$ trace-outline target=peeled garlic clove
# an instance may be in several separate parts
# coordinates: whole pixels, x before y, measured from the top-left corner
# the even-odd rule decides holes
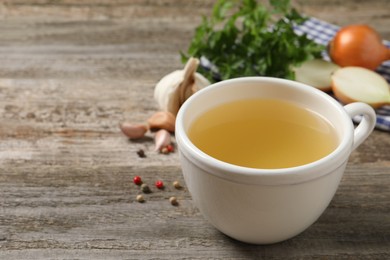
[[[155,135],[155,151],[159,151],[164,147],[168,146],[167,145],[171,144],[171,133],[164,129],[161,129],[157,131]]]
[[[147,125],[143,124],[133,124],[131,123],[125,122],[121,124],[120,123],[120,128],[123,133],[124,134],[128,137],[132,139],[135,139],[140,138],[144,136],[148,129]]]
[[[174,132],[175,130],[175,116],[171,113],[167,111],[160,111],[155,113],[147,120],[149,127],[152,131],[154,131],[160,129],[164,129],[170,132]]]
[[[326,61],[321,59],[315,59],[304,62],[301,66],[294,68],[295,76],[295,80],[302,83],[309,85],[324,91],[328,91],[331,90],[331,76],[333,72],[340,68],[339,66],[331,62]]]
[[[337,98],[345,104],[358,101],[367,103],[373,107],[377,108],[386,104],[390,104],[390,92],[389,85],[385,79],[377,73],[371,70],[360,67],[345,67],[336,71],[332,76],[332,90]]]
[[[170,112],[174,115],[176,115],[179,109],[186,99],[190,96],[195,92],[206,86],[210,85],[210,83],[206,78],[196,71],[199,65],[199,60],[195,58],[190,58],[187,62],[183,70],[177,70],[163,77],[156,85],[154,93],[154,97],[158,104],[161,110]]]

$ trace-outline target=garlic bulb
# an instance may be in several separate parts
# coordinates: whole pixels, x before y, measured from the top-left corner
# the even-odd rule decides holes
[[[176,116],[179,109],[186,99],[187,99],[194,93],[202,88],[207,86],[211,84],[204,76],[196,72],[199,65],[199,60],[195,58],[190,58],[187,62],[183,70],[177,70],[163,77],[156,85],[154,93],[154,97],[158,104],[161,110],[169,112]]]

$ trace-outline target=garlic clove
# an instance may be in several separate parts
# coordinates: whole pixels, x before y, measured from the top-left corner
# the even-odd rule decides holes
[[[132,139],[135,139],[142,138],[148,130],[148,128],[146,124],[133,124],[128,122],[124,122],[119,125],[120,128],[123,133],[124,134],[128,137]]]
[[[179,109],[186,99],[187,99],[195,92],[202,88],[211,84],[206,78],[196,71],[199,65],[199,60],[195,58],[190,58],[187,62],[183,70],[177,70],[163,77],[156,85],[154,93],[154,97],[158,104],[161,110],[170,112],[174,115],[176,115]]]
[[[183,72],[183,79],[182,81],[177,88],[176,92],[178,97],[179,97],[179,105],[180,103],[179,109],[186,99],[188,99],[194,92],[193,93],[193,88],[195,81],[195,74],[197,69],[199,65],[199,60],[194,58],[190,58],[186,64],[184,69]]]
[[[175,130],[175,123],[176,117],[171,113],[167,111],[159,111],[155,113],[147,120],[150,130],[154,131],[160,129],[164,129],[170,132],[174,132]]]
[[[161,129],[157,131],[155,135],[155,151],[159,151],[164,147],[165,147],[171,144],[171,133],[164,129]]]
[[[205,77],[201,74],[197,72],[195,74],[195,84],[193,84],[192,89],[192,93],[194,93],[199,90],[210,85],[211,85],[210,81]]]

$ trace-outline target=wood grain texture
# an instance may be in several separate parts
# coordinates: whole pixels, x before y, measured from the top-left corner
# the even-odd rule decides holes
[[[186,188],[178,191],[170,184],[177,179],[184,185],[177,154],[162,155],[153,152],[153,136],[149,134],[139,141],[129,141],[119,132],[118,123],[125,120],[141,123],[158,108],[153,98],[154,85],[164,75],[181,67],[179,51],[187,48],[195,27],[201,21],[201,15],[210,13],[214,1],[140,0],[56,0],[17,0],[13,1],[0,1],[0,259],[332,259],[390,259],[390,133],[376,130],[352,155],[341,184],[329,207],[315,224],[297,237],[281,243],[265,246],[257,246],[240,243],[223,235],[206,222],[194,205]],[[358,22],[368,23],[377,29],[385,38],[390,39],[390,19],[387,0],[363,1],[335,1],[295,0],[293,5],[307,14],[341,25]],[[145,195],[146,203],[140,204],[134,200],[140,189],[131,182],[136,174],[152,187],[152,193]],[[162,179],[166,184],[166,190],[158,190],[152,186],[156,179]],[[180,205],[174,207],[168,202],[169,196],[177,196]],[[148,157],[140,158],[136,152],[142,148]]]

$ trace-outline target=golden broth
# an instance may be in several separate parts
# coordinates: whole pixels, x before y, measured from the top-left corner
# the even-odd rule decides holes
[[[222,161],[241,166],[266,169],[285,168],[303,165],[317,160],[331,153],[338,146],[338,139],[334,128],[325,118],[310,110],[289,102],[273,99],[247,99],[224,104],[211,109],[199,116],[191,125],[188,132],[190,140],[201,150],[211,156]]]

